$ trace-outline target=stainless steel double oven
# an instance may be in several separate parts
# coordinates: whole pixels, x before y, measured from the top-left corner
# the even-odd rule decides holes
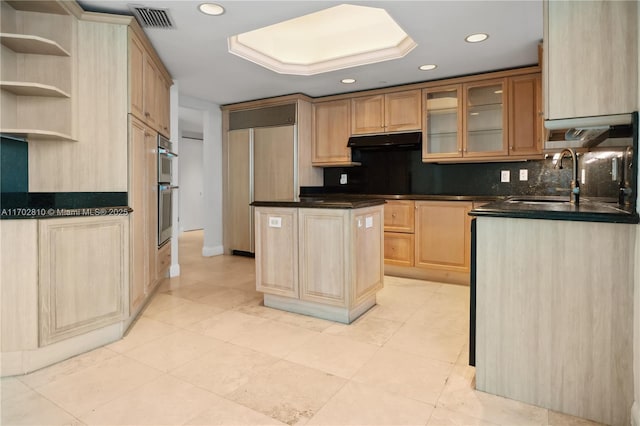
[[[172,185],[172,169],[173,171],[172,160],[178,156],[172,151],[172,143],[166,138],[159,134],[158,137],[158,228],[158,245],[161,246],[168,242],[171,237],[172,233],[173,197],[173,190],[179,188]]]

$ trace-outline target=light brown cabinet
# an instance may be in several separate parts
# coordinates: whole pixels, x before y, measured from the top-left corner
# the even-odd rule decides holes
[[[414,201],[406,200],[388,200],[385,205],[384,212],[384,260],[385,264],[410,267],[414,266],[414,233],[415,215],[414,217],[415,206]]]
[[[157,62],[135,31],[129,28],[129,112],[141,120],[150,127],[165,136],[170,138],[170,99],[170,89],[171,83],[165,75],[164,69]]]
[[[128,218],[124,216],[86,217],[39,220],[39,344],[43,346],[113,324],[123,320],[127,312],[125,292],[128,288],[129,245],[128,240]]]
[[[257,290],[264,293],[264,305],[271,307],[342,322],[349,323],[375,304],[375,293],[383,286],[383,207],[380,205],[357,209],[341,209],[256,207],[256,274]]]
[[[256,242],[256,265],[260,265],[256,270],[256,290],[260,292],[294,298],[298,298],[299,294],[298,277],[298,249],[297,245],[298,219],[297,209],[289,208],[260,208],[255,211]]]
[[[348,140],[351,135],[351,104],[349,98],[335,101],[319,102],[313,104],[312,130],[312,165],[317,166],[352,165],[351,149],[347,147]]]
[[[409,233],[389,232],[385,231],[384,236],[384,260],[385,264],[409,267],[414,267],[414,253],[415,237],[414,233]]]
[[[463,139],[463,157],[492,157],[506,155],[508,151],[507,145],[508,141],[507,126],[508,117],[507,110],[507,88],[506,79],[496,79],[478,82],[468,83],[463,84],[464,102]]]
[[[553,120],[567,118],[628,113],[638,110],[638,1],[544,1],[544,55],[543,68],[545,84],[545,118]]]
[[[540,72],[506,77],[424,89],[423,96],[425,115],[425,125],[423,133],[423,162],[446,161],[450,162],[477,161],[481,159],[486,161],[493,160],[541,158],[543,132],[541,110],[542,105]]]
[[[420,89],[406,91],[353,98],[352,103],[351,133],[354,135],[421,130],[422,115],[421,110],[421,94]]]
[[[415,266],[433,269],[438,269],[468,273],[470,266],[470,218],[468,214],[472,207],[472,202],[452,202],[416,201],[416,208]]]
[[[430,201],[388,200],[385,209],[384,257],[386,265],[433,271],[440,271],[434,277],[438,279],[463,283],[469,281],[463,277],[469,272],[470,262],[470,219],[468,215],[473,203],[457,201]],[[412,276],[411,272],[401,272],[404,268],[391,270],[402,275]],[[416,271],[415,276],[426,278]]]
[[[142,305],[154,287],[158,274],[156,262],[157,251],[157,157],[156,153],[157,133],[139,120],[130,115],[129,132],[130,179],[129,196],[129,204],[133,211],[130,215],[130,242],[131,250],[130,293],[130,307],[132,313]]]
[[[509,118],[509,155],[533,155],[540,154],[542,149],[544,131],[542,117],[542,101],[541,74],[526,75],[509,78],[509,100],[508,104]]]
[[[0,61],[2,65],[2,75],[0,83],[1,101],[0,132],[23,136],[29,141],[43,140],[52,141],[66,141],[77,140],[74,117],[75,87],[75,74],[77,21],[63,5],[58,5],[54,14],[44,5],[30,5],[25,2],[4,2],[0,3],[3,27],[0,41],[3,46]]]

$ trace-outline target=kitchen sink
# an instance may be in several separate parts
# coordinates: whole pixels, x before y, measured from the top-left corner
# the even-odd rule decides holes
[[[510,197],[505,201],[509,203],[526,204],[537,205],[562,204],[566,204],[570,201],[568,197],[546,196],[527,196],[523,197]]]

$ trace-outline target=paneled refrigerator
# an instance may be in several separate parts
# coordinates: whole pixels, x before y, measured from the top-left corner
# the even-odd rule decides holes
[[[233,253],[249,255],[254,253],[254,243],[253,208],[249,204],[254,201],[289,201],[297,199],[296,164],[297,155],[296,130],[295,125],[284,125],[280,126],[243,128],[228,131],[227,177],[228,181],[228,201],[230,205],[227,211],[229,215],[229,244]]]

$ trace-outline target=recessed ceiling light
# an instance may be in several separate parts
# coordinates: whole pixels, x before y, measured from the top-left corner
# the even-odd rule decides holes
[[[356,82],[356,80],[352,78],[344,78],[346,79],[342,79],[341,82],[345,84],[351,84]]]
[[[503,90],[497,90],[493,92],[496,94],[502,94],[503,92]]]
[[[198,6],[198,8],[202,13],[215,16],[222,15],[225,11],[225,9],[221,6],[217,4],[213,3],[203,3]]]
[[[420,70],[427,71],[432,70],[438,67],[434,64],[427,64],[419,67]]]
[[[488,34],[482,33],[475,33],[477,34],[473,34],[466,36],[465,41],[472,43],[480,42],[484,41],[489,37]]]

